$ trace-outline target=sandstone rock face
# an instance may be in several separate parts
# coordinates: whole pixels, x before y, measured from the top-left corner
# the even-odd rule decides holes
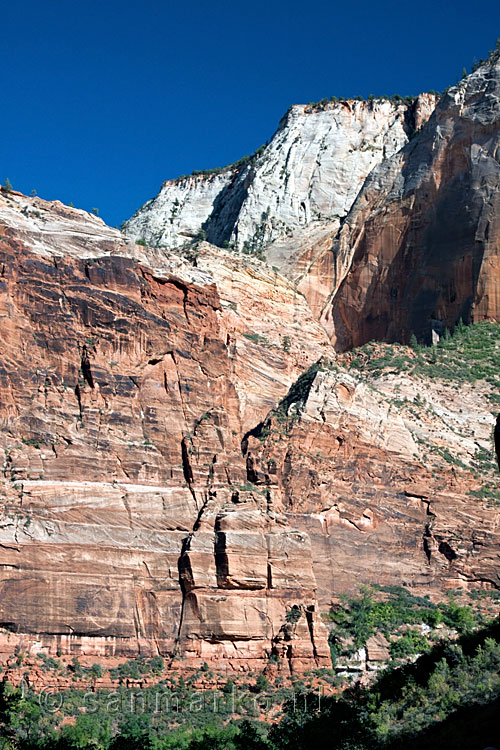
[[[225,172],[206,176],[188,176],[174,180],[168,180],[162,186],[158,195],[146,203],[126,224],[126,233],[135,240],[146,240],[149,245],[173,248],[192,240],[212,213],[217,196],[235,179],[236,170],[229,169]]]
[[[302,371],[328,349],[327,337],[291,284],[256,260],[244,265],[233,256],[201,247],[195,263],[137,246],[136,253],[158,268],[122,256],[136,248],[89,215],[12,193],[0,196],[1,269],[0,332],[2,343],[0,385],[3,492],[0,516],[0,621],[4,630],[0,650],[11,654],[15,645],[106,656],[145,653],[175,654],[178,645],[197,664],[226,655],[233,669],[266,664],[292,602],[301,608],[309,625],[291,637],[290,668],[319,665],[329,659],[325,631],[318,616],[309,537],[273,511],[266,494],[250,483],[241,444],[246,433],[262,420]]]
[[[129,223],[129,234],[161,244],[195,233],[198,209],[213,240],[229,239],[250,253],[235,254],[202,241],[178,253],[139,244],[84,212],[15,193],[0,192],[0,447],[3,454],[0,506],[0,654],[10,655],[15,648],[116,658],[141,653],[183,657],[181,664],[241,670],[265,667],[272,654],[289,673],[330,665],[327,633],[321,617],[340,593],[355,591],[360,583],[405,584],[438,600],[446,589],[499,587],[499,512],[492,499],[473,497],[478,452],[490,450],[494,420],[489,383],[458,386],[391,372],[379,377],[359,373],[333,350],[371,337],[390,338],[430,324],[438,328],[468,311],[471,318],[497,317],[498,64],[492,61],[449,92],[417,137],[371,173],[331,249],[340,222],[371,166],[403,145],[410,127],[422,123],[433,102],[424,97],[410,115],[403,104],[343,102],[315,112],[293,107],[261,158],[231,173],[185,180],[183,208],[172,214],[180,182],[163,186],[163,210],[174,220],[167,227],[153,203]],[[264,243],[274,269],[252,256]],[[353,182],[341,174],[348,163]]]
[[[420,111],[422,107],[432,107],[434,99],[423,96],[413,105],[383,101],[364,102],[351,100],[327,105],[319,110],[314,107],[294,106],[288,112],[266,150],[261,162],[255,167],[255,175],[248,187],[237,218],[232,227],[230,220],[225,223],[222,211],[216,216],[218,226],[209,227],[210,235],[217,244],[227,237],[240,249],[246,244],[264,248],[274,240],[292,234],[296,229],[344,217],[350,208],[364,181],[375,165],[398,151],[406,142],[415,117],[414,111]],[[233,213],[228,205],[228,219]]]
[[[429,121],[407,146],[372,172],[344,223],[333,249],[336,282],[322,315],[323,322],[338,348],[344,349],[371,339],[408,340],[412,332],[429,341],[432,329],[439,333],[455,324],[461,316],[464,321],[499,320],[500,201],[498,188],[500,177],[500,61],[495,53],[488,62],[443,95]]]
[[[408,136],[431,112],[435,102],[434,96],[422,95],[412,104],[377,100],[366,102],[351,100],[317,106],[295,105],[286,113],[270,143],[259,158],[237,170],[229,170],[220,174],[185,178],[165,183],[157,197],[146,204],[125,225],[125,233],[136,240],[142,237],[153,245],[163,244],[176,248],[203,226],[209,240],[218,246],[227,241],[237,249],[253,253],[260,252],[276,239],[287,237],[297,230],[341,218],[348,212],[366,177],[375,166],[398,151],[408,140]]]
[[[456,385],[417,380],[403,375],[388,375],[368,380],[342,368],[327,366],[295,385],[276,411],[263,424],[260,434],[249,439],[248,454],[257,482],[269,486],[275,507],[280,508],[295,526],[308,534],[313,548],[313,573],[317,583],[320,609],[341,592],[349,592],[359,584],[405,585],[422,590],[439,600],[444,590],[485,584],[499,588],[499,510],[494,502],[479,501],[468,492],[477,486],[474,463],[479,449],[490,450],[494,419],[488,399],[488,386],[464,385],[457,395]]]

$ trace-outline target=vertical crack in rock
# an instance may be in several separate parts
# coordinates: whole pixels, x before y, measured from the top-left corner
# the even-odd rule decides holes
[[[311,606],[306,607],[304,612],[306,620],[308,627],[311,644],[313,652],[313,656],[317,666],[319,666],[318,656],[317,649],[314,636],[314,624],[313,620],[314,616],[314,605],[309,605]]]
[[[423,535],[423,549],[427,559],[429,566],[431,562],[432,553],[431,546],[432,535],[431,530],[431,522],[427,522]]]
[[[129,479],[131,478],[129,473],[125,468],[122,460],[118,453],[115,453],[115,456],[120,468],[126,477]]]
[[[199,510],[198,503],[193,484],[194,480],[193,472],[189,456],[189,449],[187,443],[187,437],[183,436],[181,443],[181,451],[183,471],[184,477],[195,503],[195,507]]]
[[[178,560],[178,566],[179,584],[181,591],[182,598],[176,642],[178,645],[180,642],[184,616],[184,610],[187,593],[185,581],[185,576],[188,575],[192,578],[192,573],[190,566],[189,558],[187,554],[192,536],[192,532],[183,540],[180,554]]]
[[[221,589],[229,588],[228,582],[229,570],[229,562],[227,553],[226,536],[223,532],[216,530],[214,541],[214,552],[217,586]]]
[[[272,579],[272,568],[270,563],[268,559],[267,566],[267,583],[266,581],[267,586],[267,590],[271,590],[273,588]]]
[[[81,369],[83,377],[90,387],[93,389],[95,388],[94,380],[92,374],[90,360],[88,354],[88,350],[85,344],[82,349],[81,365]]]
[[[83,419],[83,409],[81,395],[81,391],[79,383],[77,383],[74,390],[77,399],[79,410],[79,415],[80,419]]]
[[[500,414],[498,414],[496,420],[494,432],[494,442],[497,461],[500,471]]]
[[[178,560],[178,565],[179,585],[181,590],[182,598],[176,641],[178,645],[180,643],[183,623],[186,598],[189,592],[188,588],[186,584],[186,580],[193,581],[193,575],[190,561],[188,553],[193,538],[200,525],[202,517],[211,498],[208,496],[199,511],[192,530],[182,542],[181,551]]]
[[[171,356],[177,375],[177,383],[181,405],[183,413],[186,429],[188,429],[188,422],[187,415],[182,392],[181,380],[179,371],[176,359],[173,351],[167,352]]]

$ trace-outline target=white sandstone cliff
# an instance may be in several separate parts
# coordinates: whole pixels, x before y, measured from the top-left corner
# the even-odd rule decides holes
[[[428,118],[435,105],[435,96],[423,94],[413,103],[383,100],[365,101],[347,100],[319,106],[295,105],[285,115],[271,141],[262,154],[240,168],[231,168],[218,174],[193,176],[164,183],[157,197],[149,201],[125,224],[124,231],[134,239],[144,239],[148,244],[175,247],[183,244],[203,229],[211,243],[221,245],[228,243],[237,249],[258,254],[273,241],[285,238],[302,228],[318,226],[340,219],[347,214],[366,178],[373,168],[404,146],[412,132]]]

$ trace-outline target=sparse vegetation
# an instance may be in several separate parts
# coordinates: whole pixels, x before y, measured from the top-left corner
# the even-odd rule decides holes
[[[398,344],[384,345],[371,342],[352,351],[350,366],[371,375],[378,376],[386,371],[406,371],[410,374],[421,375],[428,378],[462,382],[473,382],[483,379],[496,388],[500,388],[500,324],[492,322],[479,322],[466,327],[460,320],[453,332],[444,333],[437,346],[421,346],[413,335],[410,341],[410,348]]]
[[[366,101],[370,102],[381,101],[391,101],[395,103],[405,103],[411,105],[416,100],[416,96],[402,96],[398,94],[395,94],[391,96],[370,94],[366,99],[362,96],[340,97],[335,96],[325,97],[318,101],[311,101],[306,105],[305,110],[307,113],[321,111],[327,109],[328,105],[332,103],[355,101]]]
[[[354,686],[329,696],[307,691],[305,680],[295,680],[292,688],[281,687],[279,678],[273,685],[263,673],[246,683],[229,677],[221,690],[197,691],[193,684],[199,676],[208,677],[208,666],[189,677],[172,674],[160,684],[137,691],[121,688],[117,691],[99,690],[93,693],[67,689],[50,697],[55,700],[41,700],[30,688],[23,692],[4,682],[0,686],[0,746],[6,750],[70,750],[90,748],[106,750],[304,750],[331,747],[337,750],[395,750],[401,748],[453,747],[458,750],[487,746],[497,736],[500,689],[500,625],[498,621],[483,630],[460,637],[453,643],[439,643],[414,662],[382,672],[371,687]],[[282,719],[272,725],[259,720],[259,714],[275,713],[284,702]],[[418,636],[409,630],[401,648],[408,652],[418,646]],[[332,681],[329,670],[314,670],[314,678]],[[60,661],[43,656],[52,669],[60,670]],[[273,653],[269,662],[279,664],[279,658]]]
[[[220,174],[225,172],[239,170],[246,166],[255,162],[263,153],[267,145],[268,144],[263,144],[250,155],[247,155],[232,163],[222,167],[215,167],[210,169],[198,170],[193,170],[191,174],[193,176],[208,176]],[[187,177],[183,175],[177,178],[177,182]]]
[[[448,601],[437,604],[432,603],[428,598],[416,596],[403,587],[393,586],[375,586],[370,589],[362,586],[361,593],[357,596],[341,598],[341,603],[332,609],[327,618],[334,626],[331,632],[330,641],[334,660],[339,655],[351,655],[360,648],[365,646],[368,638],[380,632],[388,639],[392,639],[399,632],[399,638],[391,643],[391,655],[401,657],[411,653],[418,653],[418,646],[424,651],[432,645],[416,630],[399,631],[401,628],[411,625],[425,625],[433,629],[440,623],[460,633],[465,633],[487,622],[479,609],[474,610],[471,606],[458,603],[455,598],[450,597]],[[404,641],[398,646],[400,640]]]

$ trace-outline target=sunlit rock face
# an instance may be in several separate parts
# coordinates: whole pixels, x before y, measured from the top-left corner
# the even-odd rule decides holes
[[[275,240],[291,236],[294,231],[345,217],[367,176],[376,165],[396,152],[407,142],[409,133],[414,126],[416,113],[423,109],[432,111],[434,97],[422,96],[412,105],[381,101],[365,102],[352,100],[329,104],[322,108],[298,105],[290,108],[260,160],[256,162],[251,179],[243,174],[239,181],[239,195],[235,188],[227,191],[226,206],[207,222],[208,238],[217,244],[226,239],[238,248],[264,248]],[[236,216],[234,203],[239,201],[241,205]]]
[[[498,570],[499,556],[498,506],[495,500],[478,501],[473,491],[478,488],[477,451],[488,451],[488,471],[496,481],[492,436],[495,418],[491,411],[492,386],[487,383],[449,383],[389,371],[379,376],[370,376],[345,368],[343,359],[334,364],[315,368],[294,385],[278,409],[270,414],[259,434],[250,437],[246,451],[256,482],[269,486],[274,505],[287,515],[295,527],[307,533],[313,549],[313,569],[320,609],[327,609],[333,597],[353,591],[353,584],[404,585],[427,593],[437,600],[445,591],[453,588],[500,587]]]
[[[437,601],[447,589],[499,588],[498,508],[492,496],[476,494],[478,461],[492,446],[494,396],[490,382],[452,384],[392,370],[376,376],[356,370],[344,350],[365,340],[423,337],[459,320],[498,319],[498,203],[499,69],[494,58],[442,97],[433,115],[434,97],[422,96],[413,104],[353,101],[290,109],[264,153],[235,169],[166,183],[160,195],[129,221],[126,235],[82,211],[13,192],[0,191],[0,448],[3,452],[0,512],[0,656],[16,648],[107,657],[160,653],[190,668],[206,663],[231,670],[261,670],[272,655],[291,674],[330,664],[326,630],[321,618],[341,593],[355,592],[361,583],[405,584]],[[196,236],[199,241],[171,251]]]
[[[139,210],[125,225],[126,234],[136,240],[141,238],[153,245],[180,246],[203,228],[210,242],[220,246],[226,242],[240,250],[259,252],[276,239],[289,237],[295,230],[339,219],[346,215],[367,176],[375,166],[398,151],[408,140],[409,135],[431,112],[435,102],[435,96],[421,95],[413,104],[379,100],[368,102],[351,100],[317,106],[295,105],[286,113],[270,143],[259,157],[238,168],[230,168],[219,174],[184,177],[164,183],[158,195]]]
[[[149,201],[137,211],[135,215],[125,223],[124,230],[127,235],[135,240],[146,241],[148,245],[175,248],[193,239],[212,213],[217,196],[237,177],[237,170],[228,170],[220,174],[191,176],[187,176],[165,182],[157,196]]]
[[[330,348],[325,333],[293,286],[258,260],[243,262],[207,245],[199,249],[196,267],[185,259],[135,245],[84,212],[12,193],[0,195],[0,334],[2,342],[0,386],[3,493],[0,514],[0,620],[3,630],[0,652],[10,654],[17,643],[62,652],[108,655],[185,652],[186,662],[217,661],[224,652],[231,655],[231,669],[263,668],[272,652],[291,602],[302,608],[305,626],[293,638],[298,669],[328,662],[327,634],[318,618],[310,539],[270,506],[266,491],[250,483],[241,442],[288,390],[295,379]]]

